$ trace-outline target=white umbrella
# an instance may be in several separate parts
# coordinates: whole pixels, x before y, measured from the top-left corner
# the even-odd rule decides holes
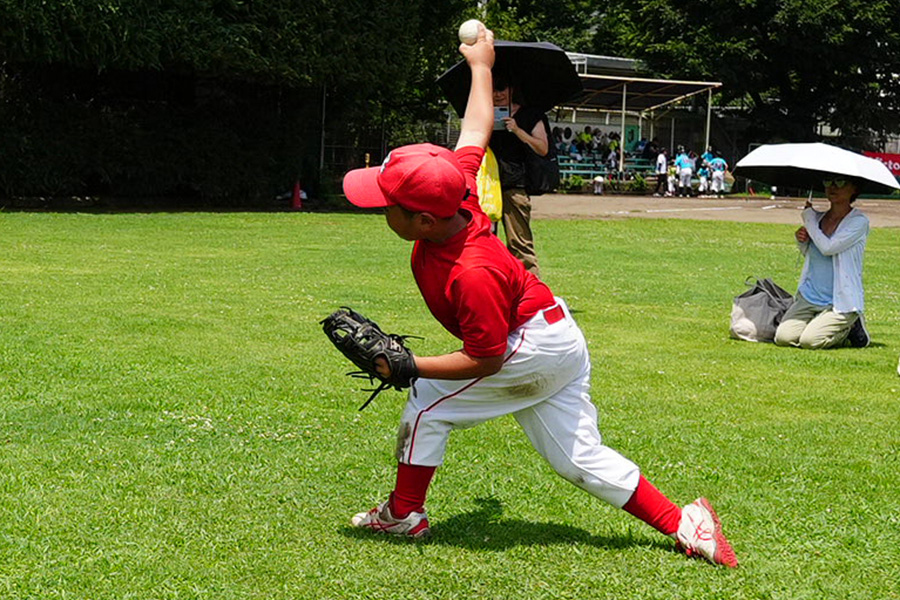
[[[763,145],[755,149],[736,164],[734,174],[773,185],[809,189],[822,189],[822,180],[836,176],[852,177],[857,180],[863,193],[891,193],[900,188],[897,180],[883,163],[875,159],[833,146],[821,143],[787,143]]]

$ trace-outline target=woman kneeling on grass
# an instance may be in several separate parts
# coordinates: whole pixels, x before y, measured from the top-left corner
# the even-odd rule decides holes
[[[859,183],[846,176],[835,175],[824,180],[823,185],[831,207],[825,212],[816,211],[808,201],[802,215],[804,224],[794,234],[805,260],[795,301],[786,312],[775,334],[775,344],[783,346],[793,346],[809,349],[821,349],[839,346],[846,342],[855,347],[867,347],[870,340],[863,318],[864,300],[862,280],[863,256],[869,229],[869,219],[852,205],[860,193]]]

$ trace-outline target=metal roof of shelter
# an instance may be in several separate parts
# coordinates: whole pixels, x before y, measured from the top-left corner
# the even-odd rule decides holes
[[[566,52],[567,56],[574,66],[582,83],[583,91],[556,108],[572,110],[572,121],[578,111],[617,112],[621,114],[621,138],[625,140],[625,114],[636,112],[641,120],[647,113],[704,92],[708,94],[705,134],[705,147],[709,145],[711,120],[711,91],[723,85],[719,82],[688,81],[657,79],[642,77],[642,62],[633,59]],[[618,171],[624,171],[625,159],[624,144],[619,144]]]
[[[648,112],[704,92],[708,92],[722,86],[722,82],[689,81],[646,78],[641,76],[641,63],[636,60],[623,58],[573,53],[566,53],[576,69],[584,87],[583,92],[565,102],[561,107],[577,110]]]

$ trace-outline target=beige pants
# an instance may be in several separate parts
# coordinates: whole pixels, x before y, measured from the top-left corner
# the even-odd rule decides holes
[[[806,349],[821,349],[830,348],[841,345],[845,341],[850,330],[859,317],[858,313],[836,313],[831,305],[825,306],[814,305],[809,302],[798,293],[793,304],[789,307],[776,331],[774,342],[780,346],[794,346]]]
[[[511,188],[502,190],[502,220],[507,241],[507,246],[511,253],[524,264],[525,268],[539,277],[539,270],[530,223],[531,217],[531,200],[522,188]]]

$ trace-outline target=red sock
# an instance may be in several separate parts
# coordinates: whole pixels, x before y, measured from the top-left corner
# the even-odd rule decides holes
[[[622,508],[629,513],[666,535],[672,535],[676,533],[681,519],[681,509],[673,503],[641,475],[635,492]]]
[[[411,512],[423,512],[427,491],[436,468],[432,466],[421,466],[399,463],[395,488],[390,497],[390,505],[393,516],[397,518],[404,518]]]

